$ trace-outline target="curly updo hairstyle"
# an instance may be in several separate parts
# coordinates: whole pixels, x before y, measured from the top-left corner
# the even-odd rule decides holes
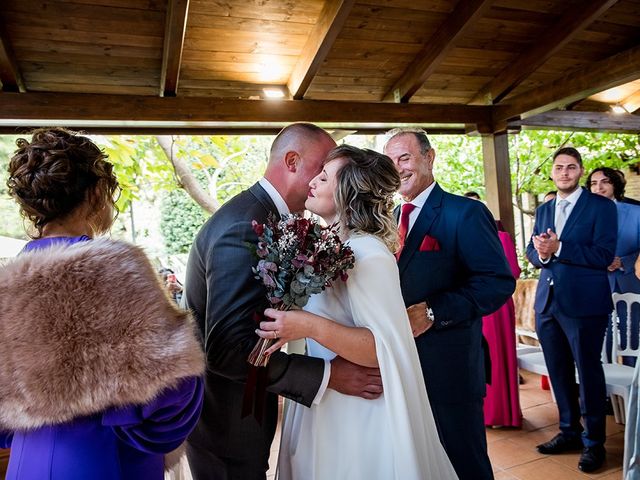
[[[393,197],[400,185],[400,177],[391,159],[385,155],[368,149],[361,149],[348,145],[342,145],[335,148],[329,153],[325,163],[335,159],[342,158],[348,162],[337,172],[337,185],[334,197],[339,219],[348,230],[376,235],[384,242],[391,251],[395,252],[398,246],[397,226],[393,216],[394,201]]]
[[[107,155],[88,138],[75,132],[60,128],[35,129],[30,142],[22,137],[16,141],[18,148],[9,163],[7,184],[10,194],[20,206],[21,214],[32,222],[38,233],[33,238],[41,238],[44,226],[54,220],[65,218],[86,201],[90,201],[89,208],[90,216],[111,205],[116,213],[114,196],[119,186],[111,163],[107,161]],[[92,225],[97,233],[106,233],[110,225]]]

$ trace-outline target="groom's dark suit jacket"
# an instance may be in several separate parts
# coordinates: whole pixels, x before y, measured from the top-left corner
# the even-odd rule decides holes
[[[267,193],[258,183],[226,203],[205,224],[197,236],[189,256],[185,286],[186,305],[194,312],[206,349],[207,358],[206,389],[202,416],[196,428],[189,438],[189,459],[196,480],[206,479],[263,478],[268,466],[269,451],[277,423],[277,393],[309,407],[323,379],[324,360],[298,355],[287,355],[281,352],[272,355],[268,367],[268,394],[265,418],[260,426],[253,416],[241,418],[242,399],[248,370],[247,357],[258,339],[255,330],[254,311],[262,312],[265,308],[266,293],[260,282],[255,279],[251,269],[257,262],[247,245],[257,243],[257,237],[251,226],[252,219],[264,224],[270,212],[278,215],[277,209]]]
[[[482,317],[495,311],[505,303],[515,290],[515,282],[498,237],[494,219],[482,202],[444,192],[437,183],[429,196],[407,238],[398,262],[403,296],[407,306],[426,301],[435,314],[435,325],[417,338],[416,342],[427,389],[441,439],[460,478],[491,478],[491,470],[486,453],[486,443],[482,413],[482,401],[485,391],[484,358],[482,344]]]

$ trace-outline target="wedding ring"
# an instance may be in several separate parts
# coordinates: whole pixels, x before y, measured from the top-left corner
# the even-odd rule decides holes
[[[274,332],[273,330],[274,338],[274,339],[278,339],[279,338],[279,334],[277,330],[275,330]]]

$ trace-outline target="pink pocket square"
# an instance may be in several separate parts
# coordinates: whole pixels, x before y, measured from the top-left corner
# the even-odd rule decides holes
[[[429,235],[425,235],[425,236],[419,248],[420,253],[421,252],[430,251],[438,251],[440,250],[440,246],[437,240]]]

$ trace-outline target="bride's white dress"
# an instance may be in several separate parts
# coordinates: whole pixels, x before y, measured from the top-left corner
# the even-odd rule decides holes
[[[319,403],[310,408],[291,402],[285,414],[278,467],[280,480],[423,480],[430,479],[439,480],[458,479],[439,440],[428,400],[417,352],[402,298],[396,261],[385,245],[373,235],[355,235],[348,241],[355,254],[355,264],[346,283],[338,281],[322,293],[312,296],[305,309],[345,325],[369,328],[375,336],[376,350],[385,393],[375,401],[344,395],[328,388]],[[308,338],[306,354],[331,360],[336,354]]]

